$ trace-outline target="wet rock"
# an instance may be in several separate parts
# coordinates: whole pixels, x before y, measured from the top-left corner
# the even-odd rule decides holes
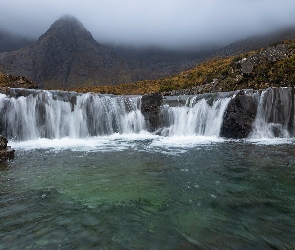
[[[223,123],[221,128],[220,137],[231,138],[236,139],[245,138],[249,135],[252,130],[252,128],[256,115],[257,111],[258,101],[255,95],[253,95],[253,91],[249,91],[252,93],[248,93],[244,90],[241,90],[230,102],[224,115]]]
[[[2,136],[0,136],[0,162],[3,161],[10,160],[14,158],[14,154],[15,150],[11,149],[11,147],[7,146],[7,144],[8,142],[6,138]]]
[[[6,138],[2,136],[0,136],[0,150],[2,150],[7,148],[7,144],[8,142]]]
[[[142,96],[142,102],[141,111],[144,117],[145,117],[146,123],[150,132],[154,132],[155,131],[159,128],[160,124],[160,107],[162,103],[163,98],[161,94],[157,93],[154,93],[154,94]]]

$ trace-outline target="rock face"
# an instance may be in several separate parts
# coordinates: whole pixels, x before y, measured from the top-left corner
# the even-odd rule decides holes
[[[159,128],[160,124],[160,109],[162,102],[163,98],[161,94],[155,93],[154,94],[142,96],[142,102],[141,111],[143,115],[145,118],[148,128],[149,131],[152,132],[156,131]]]
[[[92,36],[75,17],[65,16],[56,21],[37,41],[29,46],[19,50],[0,54],[0,71],[8,74],[24,76],[31,79],[38,84],[38,88],[66,88],[76,86],[109,85],[113,85],[121,83],[129,82],[127,66],[111,51],[94,40]]]
[[[14,158],[14,156],[15,150],[11,149],[11,147],[7,146],[8,141],[7,140],[5,137],[1,136],[0,137],[0,162],[3,161],[10,160]]]
[[[224,115],[223,122],[220,133],[220,137],[231,138],[236,139],[245,138],[249,135],[252,130],[253,124],[256,116],[258,104],[257,98],[253,95],[253,91],[248,92],[242,89],[230,102]]]

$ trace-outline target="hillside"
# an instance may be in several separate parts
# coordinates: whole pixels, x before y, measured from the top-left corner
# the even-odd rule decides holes
[[[111,51],[104,46],[95,41],[92,36],[75,17],[65,16],[56,21],[37,41],[29,46],[16,51],[3,53],[0,54],[0,71],[4,72],[8,74],[24,76],[31,79],[38,84],[38,87],[45,88],[66,88],[76,86],[109,85],[114,85],[119,83],[130,82],[130,75],[124,62]]]
[[[4,93],[6,92],[6,88],[10,87],[11,88],[19,88],[36,89],[38,85],[31,80],[21,76],[16,76],[4,74],[1,71],[0,74],[0,93]]]
[[[217,52],[214,56],[224,57],[233,56],[264,48],[272,44],[286,40],[295,40],[295,27],[290,27],[286,28],[283,28],[273,32],[263,35],[256,35],[243,40],[237,41],[226,46],[217,51]]]
[[[240,89],[264,89],[268,87],[289,86],[293,86],[295,82],[295,40],[287,41],[245,54],[223,58],[215,58],[199,65],[193,69],[173,76],[156,80],[144,81],[128,84],[123,84],[116,86],[106,86],[87,88],[76,88],[72,90],[83,92],[94,92],[118,94],[144,94],[154,92],[161,92],[166,95],[193,94],[222,91],[230,91]]]

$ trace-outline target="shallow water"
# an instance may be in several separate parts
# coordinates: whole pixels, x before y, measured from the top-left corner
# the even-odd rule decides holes
[[[294,154],[295,144],[293,140],[241,141],[225,141],[220,139],[207,137],[160,137],[147,134],[127,136],[94,137],[86,139],[37,140],[10,144],[17,149],[16,157],[13,161],[0,165],[0,249],[185,249],[292,249],[295,245],[295,159]]]

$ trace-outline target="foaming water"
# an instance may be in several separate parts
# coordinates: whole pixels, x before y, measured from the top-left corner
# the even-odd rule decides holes
[[[140,111],[141,97],[136,96],[132,97],[101,95],[91,93],[70,95],[72,93],[53,91],[35,91],[26,97],[22,96],[17,98],[0,95],[0,112],[2,115],[0,123],[0,132],[9,138],[12,138],[19,141],[30,140],[34,140],[40,138],[59,139],[64,137],[75,138],[85,138],[91,136],[95,136],[110,135],[116,133],[139,133],[145,130],[146,125],[143,117]]]
[[[168,105],[164,105],[161,112],[162,114],[164,126],[165,126],[161,133],[162,135],[171,136],[198,136],[217,137],[219,136],[225,110],[231,98],[220,98],[213,101],[205,99],[198,100],[196,95],[196,97],[187,100],[191,101],[184,106],[178,107],[171,107]]]
[[[151,134],[143,132],[138,134],[122,134],[116,133],[109,136],[99,136],[84,138],[79,138],[75,139],[66,137],[59,139],[54,139],[40,138],[35,140],[19,141],[12,142],[8,143],[15,149],[29,150],[40,149],[65,150],[69,149],[75,151],[121,151],[127,148],[132,147],[132,143],[141,140],[153,139],[153,138],[157,137]]]
[[[261,138],[257,139],[248,139],[244,141],[247,142],[259,145],[276,145],[291,144],[295,144],[295,139],[293,138]]]
[[[19,141],[10,141],[9,145],[18,150],[23,150],[27,151],[39,149],[58,151],[68,150],[86,152],[112,152],[123,151],[127,149],[134,149],[149,151],[170,152],[181,153],[186,152],[186,148],[192,148],[199,145],[209,145],[213,143],[220,143],[226,140],[216,137],[194,136],[179,136],[165,137],[145,132],[137,134],[121,134],[117,133],[109,136],[100,136],[76,139],[66,137],[59,139],[54,139],[40,138],[35,140]],[[139,149],[137,144],[140,142],[144,142],[144,146]]]
[[[274,89],[270,88],[263,91],[260,97],[258,106],[257,110],[257,114],[256,118],[254,122],[253,130],[249,137],[251,139],[257,140],[270,141],[267,139],[274,139],[274,141],[278,141],[277,137],[278,138],[288,138],[292,137],[292,133],[290,131],[294,130],[294,103],[292,102],[293,96],[292,92],[292,88],[282,88]]]

